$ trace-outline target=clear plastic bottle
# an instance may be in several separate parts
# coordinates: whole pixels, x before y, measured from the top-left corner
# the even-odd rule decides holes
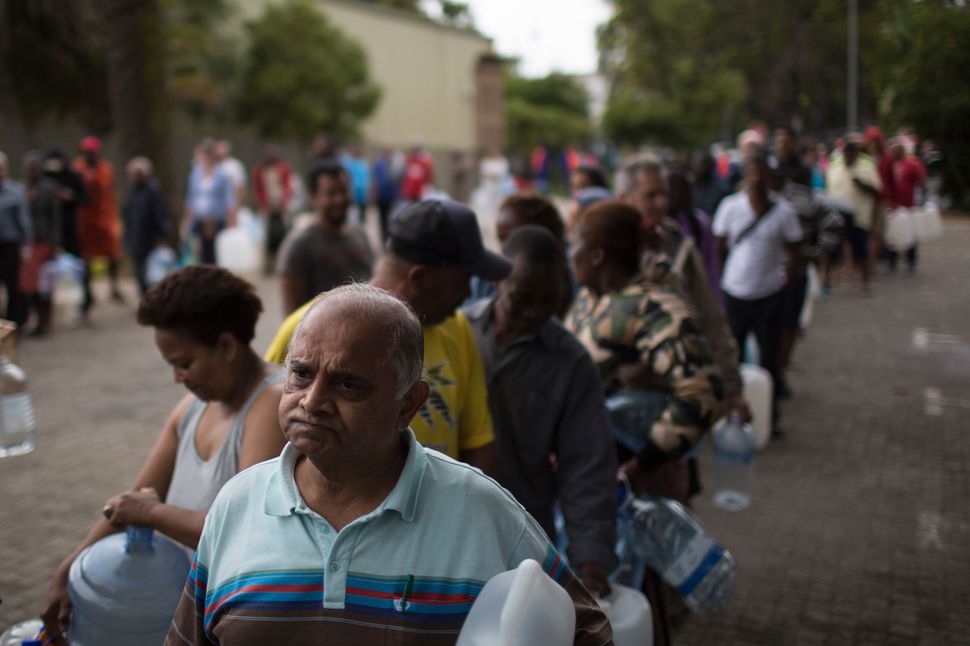
[[[621,561],[613,580],[635,588],[642,584],[643,568],[647,566],[659,573],[664,580],[681,594],[689,607],[696,612],[705,612],[717,609],[728,599],[733,589],[735,561],[732,555],[708,535],[692,515],[677,502],[663,498],[640,499],[631,497],[625,503],[620,516],[620,539],[617,549]]]
[[[39,619],[30,619],[18,623],[12,626],[0,635],[0,646],[23,646],[24,644],[41,643],[35,639],[43,627],[43,622]]]
[[[732,412],[729,418],[717,425],[713,432],[714,456],[714,491],[712,498],[715,505],[726,510],[737,511],[749,506],[751,498],[752,463],[757,450],[757,442],[750,424],[743,422],[737,412]]]
[[[0,457],[14,456],[29,453],[36,447],[36,426],[33,407],[30,395],[27,390],[27,383],[24,371],[5,356],[0,353]]]

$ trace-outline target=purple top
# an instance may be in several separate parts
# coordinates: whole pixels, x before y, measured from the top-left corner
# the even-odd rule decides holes
[[[708,215],[698,209],[694,209],[694,214],[700,226],[700,238],[698,239],[690,222],[686,210],[680,210],[672,215],[676,221],[682,234],[693,239],[703,259],[710,284],[722,306],[726,306],[725,298],[721,289],[721,268],[716,248],[714,237],[711,230],[711,221]]]

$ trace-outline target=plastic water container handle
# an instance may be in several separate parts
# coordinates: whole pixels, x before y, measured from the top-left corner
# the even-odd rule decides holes
[[[540,565],[532,559],[527,559],[521,563],[519,567],[520,575],[515,577],[510,588],[505,602],[501,612],[500,627],[500,644],[511,644],[516,643],[515,637],[524,618],[524,611],[528,606],[528,600],[533,591],[534,585],[538,578],[545,576]]]

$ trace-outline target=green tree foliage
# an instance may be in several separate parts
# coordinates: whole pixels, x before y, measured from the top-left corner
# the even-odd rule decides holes
[[[879,51],[879,82],[881,89],[880,112],[887,125],[911,127],[922,136],[931,138],[939,144],[943,152],[945,169],[950,191],[960,197],[965,206],[970,199],[970,49],[970,11],[964,2],[933,1],[900,3],[892,12],[883,29],[883,45]]]
[[[1,0],[0,5],[0,23],[3,59],[0,74],[13,83],[5,97],[14,99],[25,124],[35,126],[45,118],[74,116],[93,131],[105,133],[112,127],[107,68],[107,45],[102,22],[89,2],[63,3],[33,0]]]
[[[171,100],[188,111],[193,116],[211,115],[223,118],[227,116],[238,78],[241,47],[222,26],[229,24],[234,12],[234,3],[230,0],[162,0],[162,7],[165,14],[165,31],[168,85]]]
[[[600,61],[611,82],[611,96],[604,119],[604,131],[619,142],[635,143],[650,142],[678,146],[697,146],[721,137],[732,137],[750,119],[761,119],[773,125],[800,123],[812,132],[827,132],[844,126],[846,90],[846,48],[847,18],[845,0],[814,0],[703,2],[692,0],[611,0],[616,14],[599,32]],[[888,6],[905,0],[860,0],[861,116],[871,118],[875,116],[872,57],[878,43],[881,20]]]
[[[308,0],[290,0],[282,5],[269,7],[261,18],[247,25],[250,42],[243,70],[239,102],[239,115],[243,121],[254,124],[264,137],[306,138],[322,130],[339,137],[351,137],[357,134],[359,124],[372,113],[379,100],[380,90],[370,81],[366,56],[361,47],[329,22]]]
[[[636,144],[646,142],[670,145],[685,145],[714,139],[725,117],[740,108],[746,96],[746,88],[743,76],[727,64],[714,48],[705,44],[714,32],[715,10],[710,3],[699,3],[686,0],[663,0],[644,3],[631,0],[614,0],[616,14],[598,33],[602,65],[611,83],[611,93],[603,119],[604,133],[618,143]]]
[[[505,103],[507,138],[513,151],[522,154],[527,154],[534,146],[541,145],[553,148],[562,148],[572,144],[582,144],[589,140],[592,130],[588,108],[589,97],[584,87],[571,77],[563,74],[554,73],[545,77],[533,79],[510,76],[506,81],[506,94]]]

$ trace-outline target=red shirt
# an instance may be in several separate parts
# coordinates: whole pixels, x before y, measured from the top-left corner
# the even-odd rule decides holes
[[[433,176],[433,171],[430,159],[424,155],[409,155],[406,160],[402,181],[401,192],[403,198],[407,200],[420,200],[422,196],[425,185],[431,181]]]
[[[899,207],[915,207],[915,190],[917,186],[922,184],[926,178],[926,170],[922,163],[916,157],[908,156],[901,159],[893,161],[892,168],[893,185],[891,199],[891,205]]]

